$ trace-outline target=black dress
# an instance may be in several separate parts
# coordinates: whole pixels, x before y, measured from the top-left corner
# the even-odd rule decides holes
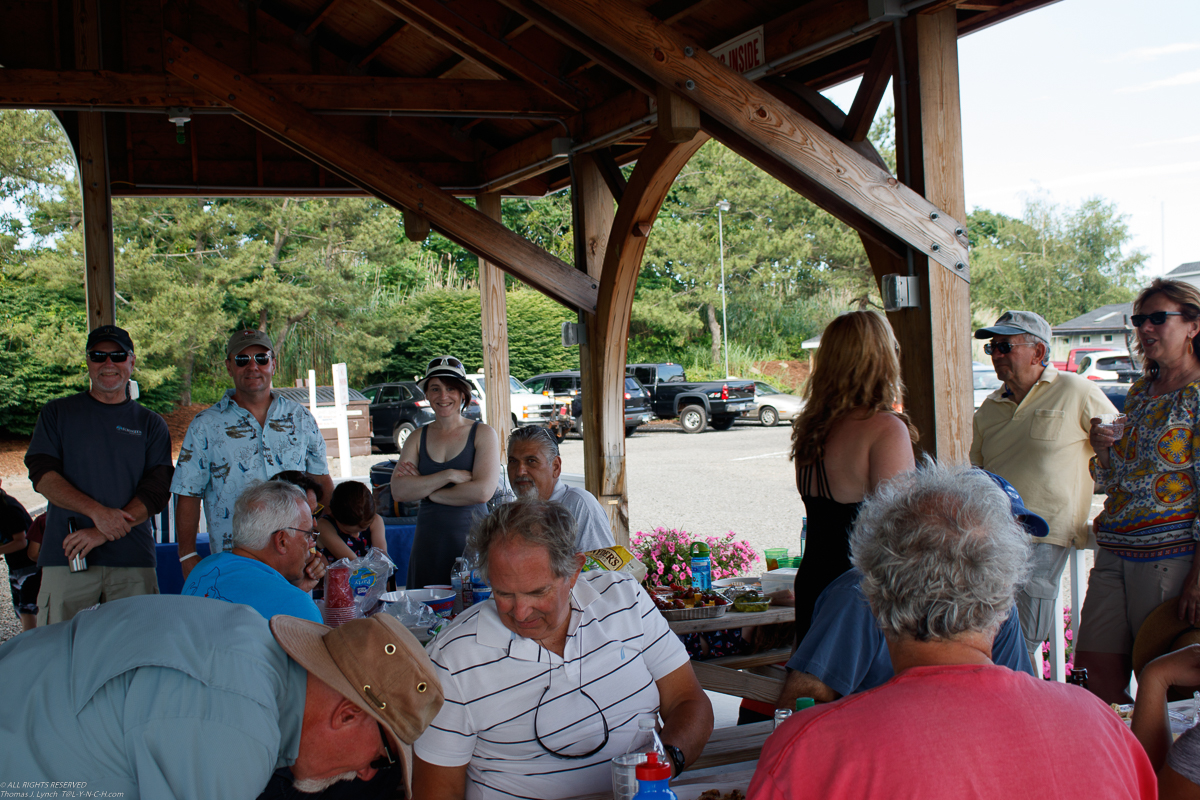
[[[804,556],[797,571],[794,585],[796,642],[800,642],[809,629],[817,597],[835,579],[851,568],[849,557],[848,537],[862,503],[839,503],[832,498],[823,460],[815,464],[798,467],[798,484],[806,489],[815,483],[816,495],[810,495],[801,489],[801,494],[806,510],[808,530]]]
[[[487,514],[487,505],[451,506],[438,504],[427,497],[421,500],[418,511],[415,534],[408,568],[407,589],[416,589],[431,585],[450,585],[453,562],[463,554],[466,538],[474,521]],[[480,422],[476,421],[469,432],[466,445],[455,457],[445,462],[438,462],[427,456],[426,437],[428,426],[422,427],[418,463],[419,474],[427,475],[448,469],[471,470],[475,459],[475,435]]]

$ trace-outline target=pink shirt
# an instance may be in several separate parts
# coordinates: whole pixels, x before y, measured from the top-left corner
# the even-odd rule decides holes
[[[749,790],[749,800],[875,798],[927,800],[974,798],[1073,797],[1100,800],[1107,798],[1157,798],[1157,778],[1141,745],[1112,710],[1081,687],[1043,681],[997,666],[960,665],[910,668],[878,688],[795,714],[768,739]]]

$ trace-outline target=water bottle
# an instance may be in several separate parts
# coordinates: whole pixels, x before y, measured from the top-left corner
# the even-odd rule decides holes
[[[708,545],[702,542],[695,542],[691,548],[691,561],[692,587],[697,590],[706,591],[712,588],[711,575],[711,564],[710,551]]]
[[[70,573],[75,573],[88,570],[88,565],[85,556],[81,553],[77,553],[71,560],[69,566]],[[78,526],[77,520],[73,515],[67,519],[67,524],[69,535],[78,531]]]
[[[799,712],[808,708],[814,707],[816,703],[815,699],[810,697],[801,697],[796,699],[795,706],[795,711]]]
[[[465,558],[460,557],[455,560],[451,575],[452,587],[454,594],[454,601],[453,614],[457,615],[471,605],[470,568]]]
[[[626,753],[655,753],[658,757],[659,762],[670,764],[667,758],[665,748],[657,730],[657,720],[655,714],[644,714],[638,717],[638,733]]]
[[[633,800],[677,800],[677,796],[668,786],[672,771],[670,763],[663,763],[655,753],[649,753],[646,761],[636,767],[636,777],[638,784],[638,790]]]
[[[773,729],[779,728],[793,713],[791,709],[781,708],[774,710],[774,722]]]

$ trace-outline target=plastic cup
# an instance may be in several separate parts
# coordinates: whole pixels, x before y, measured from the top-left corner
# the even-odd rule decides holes
[[[636,765],[646,762],[646,754],[638,753],[615,756],[612,760],[612,779],[614,800],[631,800],[638,792],[638,783],[636,777]]]
[[[1119,439],[1123,436],[1124,430],[1127,418],[1124,414],[1103,414],[1099,416],[1101,422],[1098,427]]]

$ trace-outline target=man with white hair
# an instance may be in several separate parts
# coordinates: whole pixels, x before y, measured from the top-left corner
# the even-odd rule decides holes
[[[562,504],[571,514],[577,525],[576,551],[583,552],[614,546],[615,542],[608,517],[596,498],[589,492],[567,485],[561,478],[561,459],[554,436],[547,428],[534,426],[516,427],[509,438],[507,468],[511,487],[521,497],[531,497]]]
[[[1028,798],[1045,792],[1048,785],[1079,798],[1156,798],[1156,777],[1144,750],[1118,717],[1096,697],[1080,687],[1041,680],[992,663],[993,641],[1028,571],[1029,536],[1014,519],[1007,495],[985,474],[965,467],[930,464],[889,481],[864,501],[850,537],[851,561],[862,574],[862,589],[886,641],[895,676],[884,685],[794,714],[767,741],[747,795],[754,800],[809,798]]]
[[[294,485],[281,481],[270,481],[252,485],[239,496],[235,504],[232,526],[232,550],[212,555],[202,560],[190,574],[181,592],[185,595],[196,596],[249,605],[268,619],[277,614],[294,616],[320,623],[323,619],[309,593],[324,574],[324,561],[318,558],[306,567],[315,539],[313,518],[304,492]]]
[[[1029,509],[1046,520],[1050,534],[1034,544],[1031,574],[1018,595],[1017,608],[1030,657],[1036,664],[1036,653],[1049,636],[1060,613],[1056,603],[1061,576],[1071,547],[1086,547],[1089,509],[1094,485],[1088,470],[1093,451],[1089,443],[1090,419],[1116,410],[1096,384],[1074,374],[1059,372],[1049,361],[1051,327],[1041,316],[1029,311],[1006,311],[993,326],[976,330],[975,338],[992,340],[984,348],[1004,385],[987,397],[976,412],[970,462],[1007,480],[1017,489]]]

